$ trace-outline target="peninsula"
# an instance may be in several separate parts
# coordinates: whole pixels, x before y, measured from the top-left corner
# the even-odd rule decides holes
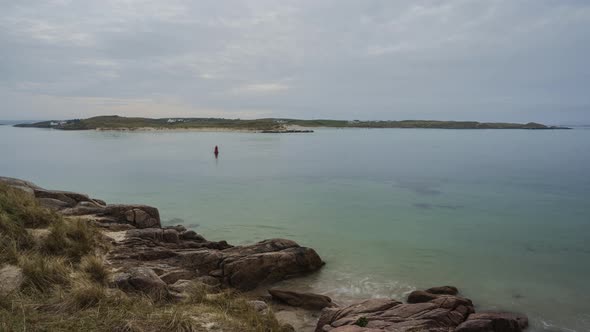
[[[49,128],[63,130],[144,130],[148,129],[163,130],[175,130],[175,129],[247,131],[270,133],[314,132],[308,128],[328,127],[333,128],[421,128],[444,129],[569,129],[564,127],[549,126],[533,122],[523,124],[517,123],[461,121],[409,120],[394,121],[326,120],[311,120],[268,118],[248,120],[238,119],[208,118],[162,118],[124,117],[114,115],[110,116],[99,116],[86,119],[58,120],[19,124],[14,127]]]

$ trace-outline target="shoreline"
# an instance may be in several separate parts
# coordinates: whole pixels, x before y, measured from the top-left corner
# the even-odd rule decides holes
[[[113,247],[107,254],[107,261],[121,279],[126,277],[130,268],[149,270],[160,282],[164,279],[169,289],[176,289],[176,284],[192,280],[242,291],[255,297],[257,301],[278,309],[277,315],[284,322],[297,327],[297,331],[336,332],[388,331],[400,324],[426,331],[439,332],[442,323],[446,331],[469,332],[477,331],[519,332],[528,326],[528,319],[523,315],[501,312],[476,312],[473,303],[460,295],[457,288],[450,286],[436,287],[423,291],[418,290],[410,293],[406,303],[391,299],[372,299],[364,300],[342,307],[324,295],[272,288],[275,282],[317,272],[324,264],[319,255],[311,248],[302,247],[292,241],[284,239],[269,239],[251,245],[233,246],[224,241],[208,241],[201,235],[180,225],[174,226],[161,226],[158,208],[142,205],[130,205],[112,204],[79,193],[43,189],[29,182],[17,179],[0,177],[0,182],[29,193],[43,206],[53,210],[67,218],[79,218],[98,227],[104,235],[110,238]],[[495,329],[496,324],[507,324],[511,329]],[[130,287],[124,282],[116,282],[117,288]],[[421,318],[425,313],[432,314],[428,319]],[[391,312],[396,312],[398,316],[392,320]]]

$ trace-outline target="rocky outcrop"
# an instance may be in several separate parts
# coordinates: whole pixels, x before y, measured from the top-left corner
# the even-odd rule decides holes
[[[36,198],[42,206],[59,212],[64,215],[71,216],[82,216],[86,219],[105,226],[112,225],[128,225],[137,228],[142,228],[161,227],[159,212],[156,208],[144,205],[110,205],[101,200],[91,198],[87,195],[74,192],[53,190],[47,190],[29,182],[17,179],[4,177],[0,177],[0,182],[27,192]]]
[[[332,301],[330,297],[318,294],[310,293],[302,293],[288,290],[284,289],[269,289],[269,293],[272,297],[276,301],[290,305],[290,306],[299,307],[312,310],[320,310],[327,307],[337,307]]]
[[[191,274],[193,278],[202,277],[216,278],[223,285],[244,290],[250,290],[259,286],[317,270],[324,264],[313,249],[302,247],[292,241],[281,239],[273,239],[246,246],[232,246],[223,241],[219,242],[207,241],[201,236],[184,236],[188,231],[179,232],[174,228],[163,229],[155,228],[135,229],[127,231],[124,240],[115,243],[108,257],[114,266],[124,268],[131,266],[146,266],[155,268],[163,271],[163,278],[173,280],[175,275],[181,275],[177,279],[187,279]],[[184,271],[173,275],[171,271]]]
[[[407,332],[414,331],[437,332],[519,332],[528,326],[528,322],[525,316],[508,313],[474,313],[474,307],[471,300],[458,296],[457,288],[445,286],[414,292],[409,296],[414,299],[413,303],[404,303],[391,299],[372,299],[360,302],[341,308],[327,308],[322,311],[315,332],[363,332],[386,331]]]
[[[222,280],[230,286],[243,290],[250,290],[262,284],[268,284],[285,279],[315,271],[322,267],[324,263],[314,249],[299,246],[295,241],[281,239],[272,239],[262,241],[252,245],[235,247],[221,251],[222,256],[218,265]],[[211,271],[218,274],[218,271]]]

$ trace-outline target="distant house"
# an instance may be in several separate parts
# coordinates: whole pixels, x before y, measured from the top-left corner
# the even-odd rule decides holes
[[[182,122],[186,121],[183,119],[173,119],[171,118],[167,120],[167,123],[171,123]]]
[[[64,125],[68,123],[67,121],[51,121],[50,124],[50,126],[59,126]]]

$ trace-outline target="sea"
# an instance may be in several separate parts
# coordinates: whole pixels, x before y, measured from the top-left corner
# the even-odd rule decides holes
[[[268,238],[288,238],[315,249],[327,264],[318,273],[284,282],[283,286],[325,294],[342,304],[370,297],[390,297],[403,300],[411,290],[453,284],[481,310],[506,310],[526,313],[532,322],[529,331],[590,331],[590,128],[563,130],[347,129],[316,129],[314,133],[274,134],[234,132],[165,131],[66,131],[0,126],[0,176],[22,178],[47,188],[83,192],[112,203],[140,203],[158,206],[164,225],[183,224],[212,240],[226,240],[235,245],[248,244]],[[212,154],[216,144],[220,152],[218,159]]]

